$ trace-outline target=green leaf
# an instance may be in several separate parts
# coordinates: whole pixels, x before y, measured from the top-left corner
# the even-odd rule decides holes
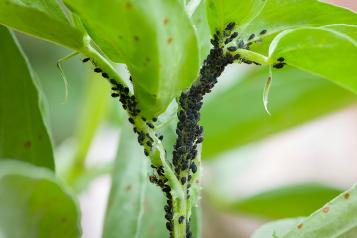
[[[74,198],[63,186],[58,180],[53,173],[46,169],[36,167],[23,162],[11,160],[2,160],[0,163],[0,196],[1,200],[0,207],[0,237],[23,238],[59,238],[63,237],[74,238],[79,238],[81,234],[79,208]]]
[[[326,28],[314,28],[308,27],[292,30],[288,30],[283,32],[276,37],[272,43],[269,52],[270,56],[270,60],[275,60],[280,57],[284,57],[287,64],[312,73],[319,75],[328,79],[345,88],[357,93],[357,67],[355,67],[355,61],[357,58],[357,41],[345,34]],[[357,27],[351,27],[350,30],[351,34],[357,34]]]
[[[269,110],[273,116],[269,116],[264,109],[262,99],[262,95],[265,81],[268,76],[268,71],[266,68],[257,70],[247,74],[227,89],[212,96],[205,104],[202,111],[202,123],[204,127],[205,140],[203,144],[203,159],[213,158],[214,156],[227,150],[233,149],[246,144],[261,140],[270,135],[303,123],[351,104],[357,100],[355,96],[347,91],[342,89],[327,81],[317,77],[289,67],[287,67],[274,73],[273,83],[270,92],[270,99]]]
[[[277,188],[254,195],[228,204],[223,207],[228,210],[227,211],[247,214],[270,219],[276,219],[288,217],[292,217],[307,216],[327,202],[341,193],[342,191],[338,189],[320,184],[308,183],[306,184],[299,184],[282,187]]]
[[[0,115],[0,158],[12,158],[18,160],[22,160],[40,166],[54,169],[54,160],[52,148],[49,136],[44,123],[39,106],[39,97],[33,75],[30,67],[24,55],[15,39],[5,27],[0,26]]]
[[[138,144],[134,134],[127,123],[122,132],[116,160],[112,177],[112,185],[105,220],[103,238],[131,237],[140,238],[166,238],[169,233],[165,230],[164,211],[163,207],[165,203],[164,197],[159,188],[149,182],[148,175],[150,170],[147,161],[143,153],[143,149]]]
[[[239,26],[249,22],[256,17],[263,8],[267,1],[268,0],[246,0],[242,1],[232,0],[207,0],[207,14],[208,20],[210,27],[212,35],[218,30],[222,32],[229,23],[234,22]]]
[[[72,26],[62,11],[61,8],[56,0],[0,0],[0,24],[2,24],[28,34],[63,45],[67,46],[73,49],[78,49],[82,47],[83,43],[83,36],[82,32]]]
[[[293,218],[291,219],[284,219],[271,222],[267,223],[260,227],[252,234],[251,238],[278,238],[287,233],[290,229],[298,224],[301,219],[302,218]]]
[[[93,1],[83,0],[65,0],[66,4],[81,17],[90,35],[97,44],[112,61],[126,63],[133,78],[134,91],[138,101],[139,107],[144,115],[150,118],[159,114],[165,110],[174,97],[178,96],[182,89],[188,88],[198,75],[199,59],[198,43],[194,29],[184,7],[176,0],[149,0],[145,1],[137,0],[128,1],[124,0]]]
[[[247,38],[250,34],[255,33],[257,36],[263,29],[268,30],[266,35],[259,37],[264,41],[261,43],[253,44],[251,47],[252,50],[266,55],[268,53],[268,49],[271,42],[277,34],[284,30],[293,28],[311,26],[320,26],[334,24],[344,24],[357,25],[357,14],[353,11],[329,4],[316,0],[296,0],[292,1],[278,0],[268,0],[264,8],[254,20],[240,27],[239,31],[243,38]]]
[[[332,238],[338,237],[343,238],[352,237],[356,237],[357,219],[356,213],[357,207],[357,187],[356,185],[344,192],[308,217],[292,229],[285,235],[281,238]]]
[[[192,16],[192,21],[196,29],[199,44],[200,54],[200,62],[202,63],[207,56],[212,46],[211,47],[210,39],[211,39],[209,26],[208,23],[206,12],[206,1],[202,0],[197,8],[194,12]]]

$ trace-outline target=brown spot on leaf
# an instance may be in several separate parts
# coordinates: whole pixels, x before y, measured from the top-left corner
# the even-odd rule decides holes
[[[347,191],[344,195],[344,199],[348,200],[350,197],[350,195]]]
[[[170,44],[172,43],[173,39],[174,38],[170,37],[167,39],[167,43]]]
[[[29,150],[30,149],[32,148],[32,142],[29,140],[24,143],[24,148]]]
[[[328,208],[327,206],[323,208],[322,211],[322,212],[326,214],[327,213],[329,212],[329,206]]]
[[[62,219],[61,217],[61,223],[66,223],[67,222],[67,218],[63,217]]]
[[[146,57],[145,60],[147,63],[151,62],[151,59],[148,57]]]
[[[300,223],[297,225],[297,229],[302,229],[303,225],[304,224]]]
[[[132,186],[130,185],[129,185],[125,187],[125,191],[128,192],[130,192],[132,190]]]
[[[139,36],[134,35],[136,36],[133,37],[134,41],[138,42],[140,40]]]
[[[169,20],[170,22],[169,18],[166,17],[163,22],[165,26],[166,25],[169,23]]]
[[[125,4],[125,6],[127,9],[131,9],[132,7],[132,3],[129,1],[128,0]]]

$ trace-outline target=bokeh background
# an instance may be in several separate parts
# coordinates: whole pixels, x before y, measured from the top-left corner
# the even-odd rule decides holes
[[[346,189],[357,181],[357,103],[323,117],[274,135],[259,141],[220,155],[204,163],[204,186],[202,198],[203,214],[203,238],[213,238],[217,237],[230,238],[248,238],[254,230],[267,220],[231,211],[223,211],[214,205],[213,198],[218,194],[223,197],[230,198],[244,197],[284,185],[308,182],[314,182],[331,185],[337,188]],[[81,63],[79,56],[63,63],[64,71],[69,84],[68,91],[68,98],[65,97],[65,87],[59,71],[56,65],[57,60],[67,55],[69,51],[61,47],[20,34],[18,34],[20,42],[40,80],[40,86],[47,102],[45,106],[49,126],[55,147],[59,167],[63,166],[72,154],[83,123],[83,115],[87,115],[89,91],[100,88],[109,92],[109,87],[106,82],[97,78],[90,71],[89,67]],[[80,201],[82,216],[83,238],[97,238],[101,236],[103,222],[107,199],[111,183],[110,178],[104,171],[103,175],[99,176],[89,184],[87,188],[81,192]],[[86,159],[88,166],[109,163],[114,159],[119,138],[119,131],[115,126],[116,122],[122,120],[122,113],[116,103],[108,97],[109,93],[102,96],[106,98],[103,103],[107,112],[105,121],[95,133],[95,139],[90,144],[90,151]],[[238,75],[254,70],[254,66],[231,66],[219,80],[218,91],[223,91],[239,78]],[[353,0],[331,0],[329,2],[357,10],[357,2]],[[246,113],[237,108],[235,113]],[[334,99],[325,99],[327,103]],[[262,77],[262,88],[265,79]],[[264,110],[262,103],[260,110]],[[274,100],[269,103],[274,104]]]

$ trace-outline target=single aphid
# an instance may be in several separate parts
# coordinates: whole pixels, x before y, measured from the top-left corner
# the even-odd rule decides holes
[[[182,177],[181,179],[181,183],[183,186],[186,182],[186,177]]]
[[[108,80],[109,76],[107,73],[102,73],[102,77],[105,78],[107,78]]]
[[[148,151],[144,149],[144,153],[146,157],[147,155],[148,157],[149,153]]]
[[[165,136],[161,135],[157,138],[162,141],[164,137]]]
[[[229,30],[233,30],[236,24],[235,22],[232,22],[228,24],[226,28],[226,30],[231,31]]]
[[[95,68],[94,71],[94,72],[99,73],[103,72],[101,71],[103,70],[99,68]]]
[[[263,30],[258,34],[263,35],[267,33],[267,30],[265,29]]]
[[[134,124],[135,123],[134,119],[130,117],[128,120],[131,124]]]
[[[190,167],[190,168],[194,174],[195,173],[197,172],[197,167],[195,163],[192,163]]]
[[[248,41],[253,40],[255,38],[255,34],[251,34],[248,39]]]
[[[146,122],[146,118],[145,117],[141,117],[141,119],[145,122]]]
[[[91,59],[89,58],[85,58],[81,61],[84,63],[89,61]]]
[[[112,93],[111,96],[114,98],[121,96],[120,95],[116,93]]]
[[[150,122],[148,122],[146,123],[149,128],[154,129],[154,125]]]
[[[285,60],[285,58],[283,57],[281,57],[277,59],[277,61],[282,62],[286,61]]]
[[[155,117],[153,118],[152,119],[153,122],[157,122],[158,118]]]
[[[233,52],[237,50],[237,47],[235,46],[231,46],[227,48],[229,52],[230,51]]]
[[[185,218],[184,216],[180,216],[178,219],[179,224],[182,224]]]

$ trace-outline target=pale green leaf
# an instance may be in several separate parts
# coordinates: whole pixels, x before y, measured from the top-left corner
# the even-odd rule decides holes
[[[195,32],[190,20],[183,6],[176,0],[149,0],[145,1],[137,0],[130,1],[122,0],[95,1],[81,0],[66,0],[66,4],[81,17],[90,35],[97,44],[110,59],[116,62],[121,62],[126,64],[133,78],[134,89],[138,102],[138,106],[144,115],[150,118],[163,112],[167,107],[174,97],[178,96],[182,89],[188,88],[197,77],[199,64],[199,51]]]
[[[28,63],[24,55],[15,39],[5,27],[0,26],[0,120],[0,158],[11,158],[28,162],[40,166],[54,169],[54,160],[51,142],[43,119],[39,105],[39,97],[34,76]]]
[[[307,183],[305,184],[299,184],[280,187],[270,190],[226,204],[224,207],[227,211],[241,213],[271,219],[278,219],[288,217],[294,217],[307,216],[327,202],[341,193],[342,190],[321,184]]]
[[[78,49],[82,47],[83,43],[82,39],[83,37],[83,33],[71,25],[62,11],[60,6],[56,0],[0,0],[0,24],[2,24],[22,32],[69,47],[73,49]]]
[[[355,67],[355,62],[357,59],[357,41],[345,34],[326,28],[316,28],[309,27],[292,30],[288,30],[283,32],[276,37],[269,48],[270,60],[275,60],[280,57],[284,57],[286,63],[290,65],[298,68],[324,77],[345,88],[357,93],[357,67]],[[356,34],[357,30],[357,26],[350,29],[351,34]]]
[[[356,237],[357,219],[356,211],[357,209],[357,187],[356,185],[344,192],[315,212],[289,231],[286,235],[282,236],[282,238],[338,238]]]
[[[1,200],[0,207],[0,237],[19,238],[77,238],[81,237],[79,207],[74,198],[58,180],[53,173],[46,169],[33,166],[23,162],[11,160],[2,160],[0,163],[0,196]]]
[[[291,228],[296,226],[302,218],[292,218],[290,219],[284,219],[271,222],[265,224],[260,227],[252,234],[251,238],[278,238],[287,233]]]
[[[269,109],[272,115],[270,117],[265,111],[262,100],[264,84],[269,74],[267,68],[257,70],[241,77],[237,76],[236,83],[224,90],[211,97],[205,104],[202,111],[202,123],[204,127],[204,132],[205,140],[203,144],[203,158],[206,159],[212,158],[219,153],[261,140],[268,136],[273,134],[301,124],[351,104],[357,99],[353,94],[327,81],[313,75],[289,67],[274,72],[274,81],[269,94]]]
[[[357,25],[357,14],[353,11],[329,4],[316,0],[295,0],[291,1],[281,0],[268,0],[264,8],[258,16],[252,21],[240,27],[239,32],[244,39],[248,38],[251,33],[258,35],[263,30],[267,30],[266,34],[260,37],[264,41],[261,43],[253,44],[251,47],[252,50],[260,53],[267,54],[269,46],[271,42],[277,34],[284,30],[293,28],[311,26],[320,26],[334,24],[344,24]]]
[[[165,201],[163,195],[158,187],[150,183],[148,178],[150,170],[147,159],[143,154],[143,150],[137,142],[134,134],[130,128],[130,126],[126,124],[122,132],[120,142],[118,149],[118,155],[116,160],[112,177],[112,185],[105,220],[103,238],[131,237],[136,238],[165,238],[169,235],[165,227],[164,208]]]
[[[268,0],[246,0],[242,1],[232,0],[207,0],[207,15],[212,35],[218,30],[222,32],[229,23],[235,22],[237,27],[251,21],[255,17],[260,13],[267,1]]]

